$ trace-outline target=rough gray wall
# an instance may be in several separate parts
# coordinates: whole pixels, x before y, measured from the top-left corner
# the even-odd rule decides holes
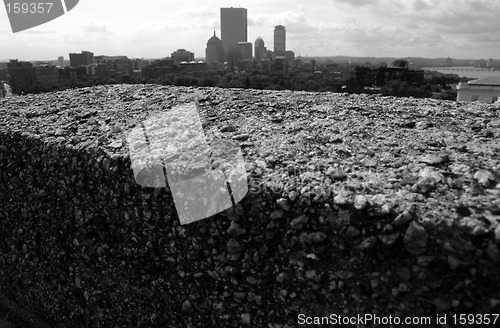
[[[499,111],[495,107],[425,100],[327,94],[159,87],[139,85],[90,88],[0,100],[0,291],[43,312],[48,318],[64,326],[107,327],[237,327],[243,325],[258,327],[296,327],[299,313],[309,316],[372,314],[406,316],[464,313],[494,313],[499,311],[499,191],[498,135]],[[212,217],[181,227],[168,188],[144,188],[135,183],[127,150],[125,132],[150,116],[191,100],[198,104],[206,132],[240,141],[246,162],[250,192],[240,204]]]

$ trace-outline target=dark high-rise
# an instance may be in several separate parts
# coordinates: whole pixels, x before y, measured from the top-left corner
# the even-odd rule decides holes
[[[275,25],[274,36],[274,52],[276,56],[283,56],[285,55],[286,47],[286,32],[285,27],[281,25],[277,25],[276,27]]]
[[[232,48],[237,47],[239,42],[247,42],[247,9],[243,8],[234,8],[221,8],[221,38],[224,49],[226,53]]]

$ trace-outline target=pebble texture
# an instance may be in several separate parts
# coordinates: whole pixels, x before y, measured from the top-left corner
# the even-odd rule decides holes
[[[371,313],[380,315],[409,316],[462,313],[499,313],[500,173],[500,109],[493,105],[361,95],[206,88],[181,88],[146,85],[117,85],[0,99],[0,292],[41,311],[49,319],[65,327],[296,327],[298,313],[314,316],[335,314],[352,315]],[[195,102],[209,140],[231,139],[241,147],[248,177],[249,193],[238,205],[204,220],[181,226],[168,188],[150,188],[136,185],[128,153],[127,132],[146,120],[180,104]]]

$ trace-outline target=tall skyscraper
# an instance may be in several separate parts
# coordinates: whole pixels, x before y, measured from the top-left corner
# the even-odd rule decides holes
[[[221,38],[225,52],[227,53],[232,48],[237,46],[239,42],[247,42],[247,9],[243,8],[221,8]]]
[[[277,25],[276,27],[275,25],[274,36],[274,51],[276,56],[284,56],[284,54],[286,50],[286,32],[285,27],[281,25]]]

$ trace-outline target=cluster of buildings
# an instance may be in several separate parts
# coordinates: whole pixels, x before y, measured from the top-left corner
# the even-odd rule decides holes
[[[221,29],[219,38],[216,32],[208,39],[205,51],[205,61],[194,61],[195,54],[185,49],[179,49],[173,52],[170,58],[162,59],[152,63],[145,74],[145,78],[158,77],[176,67],[188,70],[213,70],[226,69],[244,71],[250,69],[258,69],[264,72],[278,71],[288,75],[289,68],[293,66],[295,59],[294,52],[286,50],[286,28],[282,25],[276,25],[274,32],[274,50],[268,50],[265,45],[264,40],[260,37],[256,39],[253,45],[248,40],[248,27],[247,8],[220,8],[220,23]]]
[[[91,78],[112,79],[118,82],[125,82],[143,79],[160,78],[179,69],[195,71],[206,70],[219,70],[223,69],[243,71],[251,69],[257,69],[263,72],[270,72],[274,71],[287,74],[295,61],[294,52],[286,50],[286,28],[282,25],[277,25],[274,30],[274,49],[270,50],[266,48],[264,40],[260,37],[256,39],[253,45],[248,40],[247,8],[220,8],[221,33],[219,38],[215,31],[207,42],[205,54],[205,61],[195,61],[194,53],[185,49],[178,49],[171,53],[170,57],[150,62],[143,59],[130,59],[126,56],[96,56],[90,51],[69,54],[69,63],[61,56],[57,61],[36,63],[13,60],[0,67],[0,81],[10,81],[13,94],[30,92],[34,85],[57,88],[63,85],[69,84],[73,81],[84,80]]]
[[[260,37],[256,39],[253,46],[247,39],[247,9],[243,8],[232,8],[221,8],[220,12],[221,24],[221,39],[218,38],[215,31],[212,37],[207,41],[206,52],[206,64],[209,69],[214,68],[228,67],[232,69],[245,70],[251,68],[255,68],[265,72],[278,71],[287,74],[290,66],[292,66],[295,60],[293,51],[286,51],[286,28],[282,25],[276,25],[274,31],[274,47],[273,51],[267,49],[264,40]]]
[[[69,66],[62,56],[55,62],[29,62],[14,60],[0,65],[0,81],[9,81],[13,93],[18,94],[32,92],[34,86],[40,86],[46,88],[57,88],[63,85],[69,84],[73,81],[84,80],[90,78],[114,79],[118,82],[125,82],[135,77],[140,79],[145,61],[141,59],[130,59],[126,56],[94,56],[93,52],[83,51],[80,53],[69,53]]]

